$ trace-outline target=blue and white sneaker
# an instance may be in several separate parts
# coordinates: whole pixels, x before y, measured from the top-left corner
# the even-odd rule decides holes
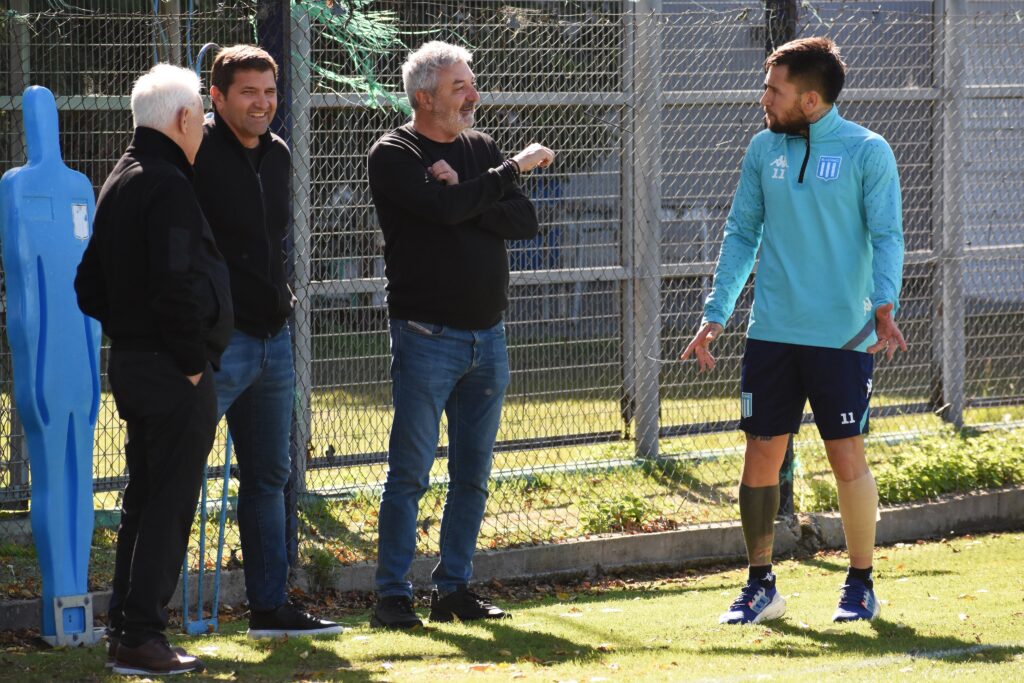
[[[765,580],[757,580],[749,581],[744,587],[737,598],[726,612],[721,615],[719,623],[724,624],[756,624],[761,622],[778,618],[785,614],[786,602],[775,588],[775,576],[770,574]]]
[[[880,610],[880,605],[875,595],[872,587],[857,579],[847,578],[847,582],[842,587],[838,606],[833,616],[833,622],[847,622],[861,620],[871,621],[878,617]]]

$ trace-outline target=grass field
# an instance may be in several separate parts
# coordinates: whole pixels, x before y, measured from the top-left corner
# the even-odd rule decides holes
[[[666,458],[638,462],[625,442],[566,448],[564,461],[556,457],[558,449],[547,452],[551,460],[534,460],[537,469],[524,473],[500,460],[493,477],[478,545],[483,550],[567,541],[594,534],[661,531],[696,524],[737,519],[736,484],[742,461],[741,440],[737,434],[719,434],[716,450],[695,455],[685,443],[695,437],[664,440]],[[884,505],[931,500],[944,494],[1024,484],[1024,432],[1019,421],[981,434],[968,429],[959,434],[939,424],[939,418],[920,416],[921,431],[900,430],[888,424],[869,437],[868,450]],[[341,565],[375,561],[380,488],[373,486],[383,475],[383,466],[362,465],[362,486],[351,468],[330,470],[352,489],[342,497],[305,496],[299,503],[299,560],[314,586],[330,585],[332,573]],[[834,480],[812,428],[798,440],[794,487],[797,512],[833,510],[836,505]],[[0,594],[12,598],[31,598],[39,594],[39,570],[32,544],[0,543]],[[429,555],[438,552],[439,528],[445,500],[444,460],[435,465],[436,480],[420,503],[418,553]],[[112,578],[115,516],[98,514],[89,571],[90,589],[106,590]],[[223,563],[236,568],[241,557],[237,527],[232,513],[228,522]],[[202,563],[211,568],[216,561],[217,511],[214,507],[206,526],[207,550]],[[110,510],[118,505],[116,493],[99,494],[96,506]],[[198,566],[198,521],[194,528],[190,565],[194,571]],[[214,481],[210,496],[219,504],[219,481]],[[572,462],[585,464],[573,470]]]
[[[829,621],[846,561],[834,552],[778,563],[779,586],[789,604],[785,618],[752,628],[719,626],[716,616],[730,603],[745,572],[736,568],[688,570],[669,576],[608,577],[559,585],[539,583],[492,589],[515,615],[510,621],[469,625],[436,625],[411,634],[380,633],[366,627],[367,611],[313,607],[353,628],[338,638],[254,643],[244,638],[245,621],[225,624],[222,634],[195,639],[173,638],[206,660],[210,671],[187,679],[217,681],[700,681],[921,681],[963,679],[1005,682],[1021,680],[1024,661],[1024,533],[1008,533],[897,545],[880,549],[875,559],[877,590],[884,607],[876,622],[837,626]],[[0,655],[5,679],[24,681],[79,680],[86,681],[127,680],[103,672],[103,648],[45,651],[17,642],[7,644]]]

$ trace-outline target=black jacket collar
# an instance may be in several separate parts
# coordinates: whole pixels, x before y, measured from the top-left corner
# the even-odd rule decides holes
[[[221,116],[214,107],[213,114],[213,124],[209,127],[226,141],[235,145],[242,151],[246,149],[238,139],[230,127]],[[268,150],[273,136],[268,126],[267,131],[259,137],[261,147]]]
[[[184,173],[191,180],[193,169],[181,147],[162,132],[152,128],[139,126],[135,129],[129,152],[135,150],[145,154],[155,156],[171,163]]]

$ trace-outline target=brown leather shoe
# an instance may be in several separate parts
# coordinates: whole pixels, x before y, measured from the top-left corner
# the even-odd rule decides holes
[[[108,633],[106,636],[107,642],[107,656],[105,664],[105,668],[110,669],[114,667],[116,660],[116,655],[120,642],[120,636]],[[172,651],[179,655],[188,655],[183,647],[173,646]]]
[[[115,673],[126,675],[170,675],[205,671],[205,665],[201,660],[191,655],[174,652],[165,639],[160,638],[144,642],[136,647],[130,647],[118,642],[115,652],[115,660],[112,668]]]

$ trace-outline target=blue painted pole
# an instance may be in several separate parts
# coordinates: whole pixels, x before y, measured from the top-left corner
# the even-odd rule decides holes
[[[211,603],[211,615],[208,619],[203,617],[203,593],[205,569],[207,508],[207,479],[204,477],[200,507],[199,567],[197,573],[196,619],[191,619],[189,615],[190,596],[189,585],[188,556],[184,558],[182,572],[182,583],[183,631],[191,635],[197,635],[216,632],[219,627],[219,594],[229,495],[232,449],[232,441],[229,433],[225,445],[225,458],[223,470],[223,483],[219,519],[219,528]]]

